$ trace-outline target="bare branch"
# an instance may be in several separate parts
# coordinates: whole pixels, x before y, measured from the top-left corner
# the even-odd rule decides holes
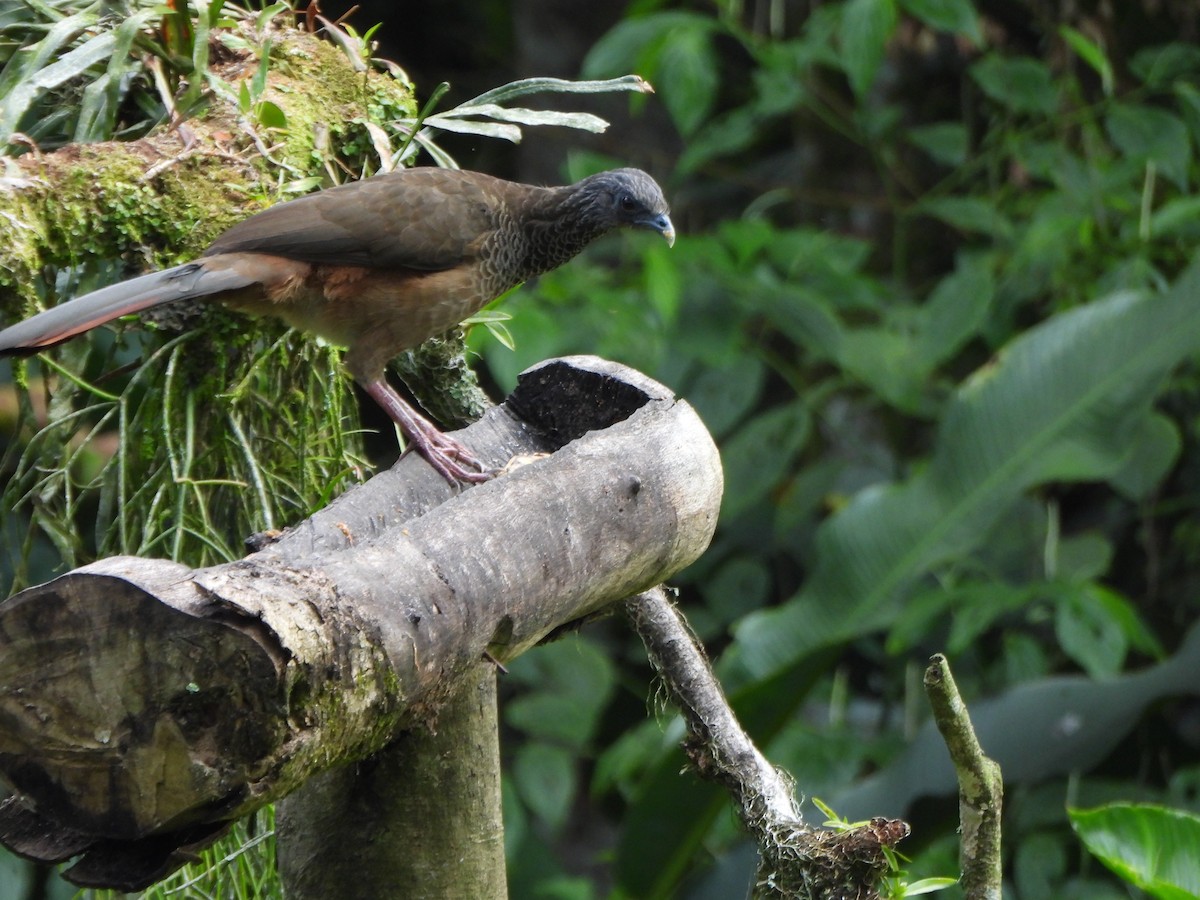
[[[752,897],[794,900],[870,900],[879,896],[876,886],[890,866],[883,848],[891,848],[910,832],[903,821],[877,818],[860,827],[838,831],[813,828],[805,824],[796,805],[792,780],[767,761],[738,723],[698,643],[660,586],[626,601],[625,610],[646,647],[650,659],[684,716],[689,731],[683,747],[698,774],[727,788],[743,823],[758,844],[759,865]]]
[[[999,765],[985,755],[973,729],[968,711],[959,693],[946,658],[940,654],[935,654],[925,672],[924,683],[933,711],[935,722],[949,750],[959,784],[962,877],[961,881],[965,900],[1001,900],[1001,828],[1003,781]]]

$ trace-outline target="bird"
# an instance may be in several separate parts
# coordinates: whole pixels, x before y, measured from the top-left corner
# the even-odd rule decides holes
[[[274,315],[294,327],[346,348],[342,364],[436,471],[453,484],[485,481],[493,474],[460,442],[444,433],[403,399],[385,380],[386,364],[401,352],[451,328],[518,284],[566,263],[597,237],[621,227],[657,231],[673,247],[676,234],[662,189],[650,175],[634,167],[603,171],[566,186],[548,187],[508,181],[475,171],[415,166],[339,185],[269,207],[226,230],[195,260],[89,292],[0,330],[0,355],[28,355],[56,345],[119,317],[180,300],[211,300],[252,315]]]

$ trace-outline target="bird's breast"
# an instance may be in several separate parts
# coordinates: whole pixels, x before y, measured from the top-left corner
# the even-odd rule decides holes
[[[479,262],[443,271],[426,272],[404,269],[378,270],[353,267],[317,267],[310,282],[317,290],[307,290],[288,301],[280,313],[290,324],[348,348],[347,363],[354,375],[370,378],[382,372],[388,361],[399,353],[448,330],[498,296],[493,280]]]

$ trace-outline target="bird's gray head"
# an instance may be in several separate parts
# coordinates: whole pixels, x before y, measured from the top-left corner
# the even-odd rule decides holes
[[[669,209],[661,189],[655,180],[641,169],[623,168],[596,174],[584,180],[579,186],[585,188],[589,197],[590,212],[599,218],[603,228],[631,227],[655,230],[662,234],[671,247],[675,241],[675,231],[669,215]]]

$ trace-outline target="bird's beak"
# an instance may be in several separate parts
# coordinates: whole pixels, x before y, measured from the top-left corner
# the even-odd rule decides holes
[[[641,223],[644,227],[657,231],[664,237],[667,242],[669,247],[673,247],[676,238],[674,227],[669,215],[664,213],[653,217]]]

